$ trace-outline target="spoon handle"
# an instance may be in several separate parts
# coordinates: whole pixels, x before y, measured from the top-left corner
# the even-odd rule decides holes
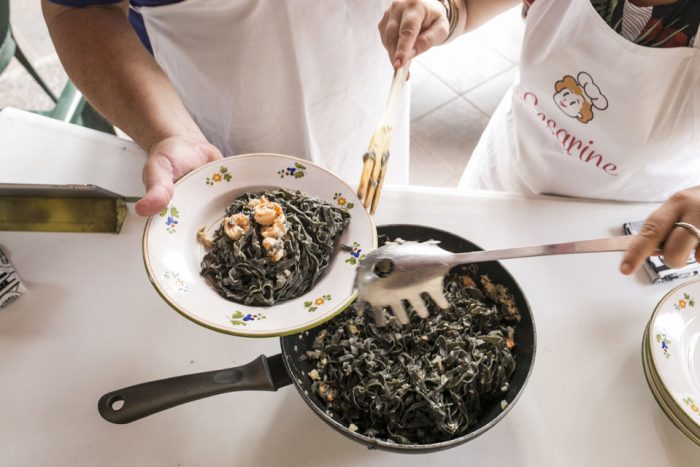
[[[484,262],[516,258],[569,254],[603,252],[620,251],[625,251],[635,239],[636,235],[625,235],[591,240],[513,248],[487,251],[479,251],[455,254],[448,259],[451,266],[462,264]],[[656,250],[654,254],[660,254],[660,250]]]

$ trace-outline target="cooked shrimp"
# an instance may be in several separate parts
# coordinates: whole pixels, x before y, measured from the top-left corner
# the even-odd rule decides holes
[[[276,250],[270,255],[269,255],[271,259],[273,262],[277,262],[281,260],[284,256],[285,253],[284,249],[278,249],[280,250]]]
[[[288,230],[286,223],[286,217],[282,214],[276,218],[273,224],[268,226],[261,227],[260,232],[263,238],[271,238],[280,239],[285,236]]]
[[[253,198],[249,200],[247,204],[247,207],[252,209],[259,205],[261,203],[261,199],[255,198]]]
[[[247,232],[250,226],[248,216],[242,213],[238,213],[228,217],[224,218],[223,222],[224,232],[230,239],[235,240],[239,239],[241,236]]]
[[[282,207],[277,203],[268,201],[263,198],[259,204],[254,209],[254,217],[256,222],[261,225],[265,226],[273,224],[276,218],[283,215]]]
[[[270,237],[263,239],[262,244],[263,248],[267,251],[267,255],[271,258],[273,262],[276,262],[283,258],[285,253],[283,246],[284,244],[281,240]]]

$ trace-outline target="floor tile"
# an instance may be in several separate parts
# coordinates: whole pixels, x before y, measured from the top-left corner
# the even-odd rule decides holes
[[[491,116],[500,102],[506,92],[512,84],[518,67],[514,66],[513,67],[498,75],[465,94],[464,97],[487,115]]]
[[[442,186],[446,188],[455,188],[458,186],[463,170],[458,173],[454,174],[451,175],[449,179],[445,181],[445,182]]]
[[[412,122],[411,131],[413,139],[435,156],[448,167],[452,176],[460,176],[488,121],[487,117],[475,107],[463,98],[459,98],[428,114],[422,118]]]
[[[434,48],[425,53],[421,63],[431,72],[439,78],[453,90],[459,94],[463,94],[511,67],[513,63],[479,38],[465,35],[446,45]]]
[[[411,87],[411,120],[417,119],[423,116],[459,96],[452,90],[424,67],[420,62],[414,61],[411,66],[411,75],[410,79]]]
[[[41,10],[41,2],[37,1],[17,0],[10,0],[11,21],[15,38],[30,61],[37,60],[47,56],[55,54],[55,50],[47,29]]]
[[[9,107],[32,110],[47,110],[53,108],[54,103],[50,99],[22,66],[18,64],[7,70],[0,76],[0,108]],[[33,63],[38,73],[50,87],[55,94],[59,95],[67,81],[67,77],[60,64],[58,57],[53,55]]]
[[[522,8],[518,6],[494,18],[472,33],[477,36],[507,58],[516,63],[519,61],[525,26],[525,21],[522,17]]]
[[[429,151],[419,142],[412,138],[411,143],[410,176],[409,180],[412,185],[435,186],[456,186],[457,181],[454,180],[454,177],[449,168],[437,157]]]

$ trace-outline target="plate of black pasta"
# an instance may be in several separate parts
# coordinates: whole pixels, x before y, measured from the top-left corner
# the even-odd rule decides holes
[[[163,299],[183,316],[210,329],[234,335],[261,337],[285,335],[313,327],[335,316],[355,299],[353,284],[356,266],[364,253],[377,246],[376,230],[371,218],[349,186],[336,175],[310,162],[285,155],[271,154],[252,154],[232,157],[210,163],[188,174],[176,183],[173,198],[167,208],[147,221],[143,239],[144,260],[149,279]]]

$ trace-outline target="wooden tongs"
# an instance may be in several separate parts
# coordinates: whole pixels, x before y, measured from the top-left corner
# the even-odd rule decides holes
[[[403,88],[409,73],[410,62],[403,67],[396,70],[391,86],[387,106],[377,129],[372,136],[368,150],[363,157],[363,169],[357,193],[360,200],[371,215],[375,213],[387,168],[390,151],[391,136],[396,116],[396,112]]]

